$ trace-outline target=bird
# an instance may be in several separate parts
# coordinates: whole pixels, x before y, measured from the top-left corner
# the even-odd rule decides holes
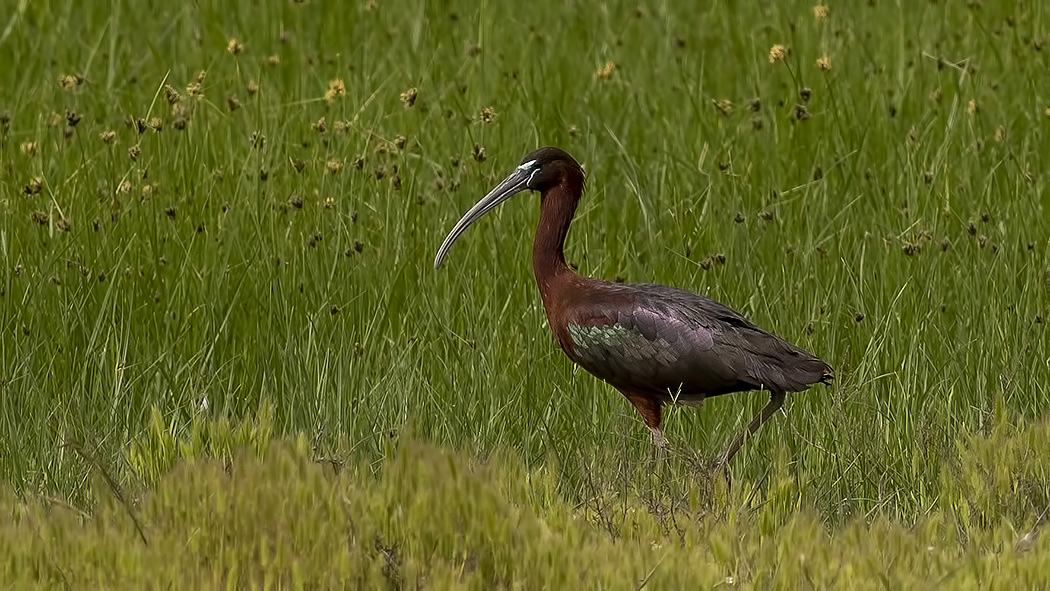
[[[533,271],[547,319],[555,340],[570,360],[623,394],[635,408],[650,431],[652,444],[661,450],[668,444],[661,429],[662,407],[671,404],[698,405],[707,398],[735,392],[766,390],[770,399],[746,428],[725,447],[715,462],[715,468],[727,465],[745,441],[782,407],[787,393],[802,392],[817,383],[830,383],[834,376],[831,367],[818,357],[762,329],[728,306],[687,290],[658,284],[613,282],[580,275],[565,262],[564,243],[584,190],[585,176],[582,167],[572,156],[558,147],[544,147],[527,154],[518,166],[501,182],[466,212],[450,231],[435,255],[434,268],[439,270],[453,243],[476,221],[514,195],[531,190],[540,193],[540,214],[532,252]]]

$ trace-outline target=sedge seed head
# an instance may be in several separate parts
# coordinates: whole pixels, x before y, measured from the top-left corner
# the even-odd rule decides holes
[[[239,55],[243,50],[243,46],[236,38],[232,38],[228,43],[227,50],[230,54],[235,55]]]
[[[333,102],[345,96],[346,92],[344,82],[340,79],[334,79],[329,82],[329,86],[324,97],[327,102]]]
[[[418,88],[411,88],[400,94],[400,99],[402,103],[405,108],[411,108],[414,104],[418,96]]]
[[[786,57],[788,51],[786,46],[780,44],[776,44],[771,47],[769,54],[769,63],[775,63],[779,61],[783,61]]]
[[[59,77],[59,83],[60,89],[64,91],[70,91],[81,85],[85,79],[78,75],[71,75],[67,74]]]
[[[818,58],[816,62],[817,68],[824,72],[827,72],[831,70],[831,62],[829,56],[823,56]]]
[[[611,60],[607,60],[603,65],[596,70],[595,77],[601,80],[607,80],[611,78],[617,69],[617,64]]]
[[[170,85],[165,85],[164,89],[167,102],[171,105],[175,105],[180,101],[181,97],[179,91]]]

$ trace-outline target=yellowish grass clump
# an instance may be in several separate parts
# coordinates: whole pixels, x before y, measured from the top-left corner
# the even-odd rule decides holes
[[[351,580],[363,588],[635,588],[640,580],[653,588],[869,588],[873,580],[885,588],[975,588],[992,579],[1001,588],[1030,588],[1045,577],[1050,548],[1037,533],[1050,456],[1042,452],[1050,423],[998,430],[987,436],[960,439],[959,477],[947,481],[945,499],[911,524],[901,524],[887,518],[859,519],[830,530],[812,510],[799,506],[800,481],[786,475],[760,483],[735,483],[731,491],[703,474],[674,475],[675,487],[646,500],[617,484],[578,505],[563,498],[556,469],[525,467],[513,454],[497,452],[483,462],[403,437],[382,468],[339,455],[317,463],[307,440],[273,441],[273,408],[263,404],[256,418],[238,422],[201,416],[176,426],[155,409],[148,430],[126,450],[126,464],[148,488],[133,505],[100,482],[90,516],[52,499],[22,499],[0,488],[0,511],[13,517],[0,525],[0,575],[14,588],[187,586],[203,588],[218,580],[238,589],[262,581],[292,581],[304,588],[339,588]],[[33,220],[46,225],[52,220],[46,212],[36,212]]]

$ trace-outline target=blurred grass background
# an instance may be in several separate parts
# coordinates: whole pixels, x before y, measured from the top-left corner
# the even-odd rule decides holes
[[[665,426],[673,451],[655,469],[646,431],[622,396],[573,366],[554,346],[535,290],[528,254],[537,214],[534,196],[513,200],[459,241],[440,273],[430,267],[434,252],[459,215],[538,145],[559,145],[585,165],[589,184],[567,244],[567,256],[582,274],[687,287],[733,306],[761,325],[828,360],[837,369],[837,383],[795,396],[733,462],[734,489],[753,487],[759,503],[785,478],[798,484],[788,510],[804,505],[829,526],[882,517],[912,523],[940,504],[962,502],[949,485],[965,473],[961,439],[1017,428],[1043,416],[1048,405],[1048,175],[1047,7],[1038,3],[735,3],[647,2],[613,7],[596,3],[289,2],[87,5],[20,1],[0,21],[0,109],[0,476],[22,494],[50,495],[90,507],[100,471],[128,490],[147,490],[180,456],[218,450],[185,442],[217,425],[267,416],[261,438],[300,438],[314,458],[385,465],[406,428],[416,440],[485,457],[501,449],[529,470],[551,470],[556,493],[574,507],[614,493],[664,501],[686,495],[692,479],[764,402],[764,394],[737,394],[669,413]],[[1005,502],[1012,519],[1041,524],[1039,500]]]

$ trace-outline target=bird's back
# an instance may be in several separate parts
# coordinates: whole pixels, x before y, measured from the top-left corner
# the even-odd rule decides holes
[[[561,346],[571,358],[594,375],[618,387],[644,391],[686,402],[731,392],[759,389],[794,392],[831,378],[831,368],[817,357],[759,328],[734,310],[716,301],[682,289],[656,284],[619,284],[590,279],[578,289],[571,290],[557,318],[551,317],[553,330]]]

